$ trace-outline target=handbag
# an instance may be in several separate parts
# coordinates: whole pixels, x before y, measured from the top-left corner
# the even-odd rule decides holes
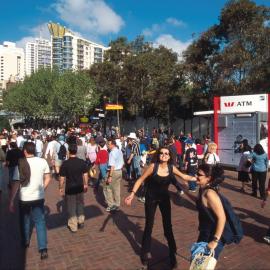
[[[194,258],[191,262],[189,270],[214,270],[216,265],[217,261],[214,257],[214,251],[212,250],[211,249],[209,254],[200,253],[196,254]]]

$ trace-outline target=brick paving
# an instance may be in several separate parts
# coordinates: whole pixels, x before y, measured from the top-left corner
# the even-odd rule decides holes
[[[40,261],[37,247],[35,230],[33,231],[30,248],[25,252],[20,247],[20,240],[17,214],[9,214],[6,208],[7,190],[3,193],[0,209],[0,269],[25,269],[30,270],[43,269],[50,270],[70,269],[77,270],[81,269],[100,270],[134,270],[140,268],[139,252],[144,223],[144,211],[143,204],[135,200],[132,206],[128,207],[123,204],[121,210],[114,214],[108,214],[105,210],[101,191],[95,196],[91,188],[86,195],[85,206],[86,217],[85,228],[72,235],[67,229],[66,224],[65,206],[62,199],[58,194],[58,185],[57,181],[52,181],[47,191],[46,198],[46,204],[49,258],[44,261]],[[270,246],[261,241],[270,223],[270,202],[265,209],[260,209],[260,200],[239,192],[240,183],[235,180],[236,172],[227,172],[226,182],[222,185],[222,191],[230,200],[242,219],[245,235],[240,245],[231,245],[226,247],[221,255],[217,266],[217,270],[226,269],[244,269],[251,270],[270,269],[269,254]],[[171,192],[173,227],[179,254],[177,258],[179,265],[178,269],[188,269],[189,246],[197,239],[197,213],[193,203],[185,197],[179,199],[175,194],[173,186]],[[153,230],[152,255],[150,270],[169,270],[168,249],[164,238],[160,212],[157,211],[155,224]],[[127,193],[126,182],[122,181],[122,192],[123,198]]]

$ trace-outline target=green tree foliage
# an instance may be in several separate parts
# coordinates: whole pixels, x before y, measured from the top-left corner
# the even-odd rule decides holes
[[[98,97],[95,91],[93,82],[85,72],[74,72],[68,71],[61,73],[57,70],[42,69],[28,77],[26,77],[24,81],[17,84],[9,90],[4,98],[4,108],[9,111],[19,113],[27,117],[38,119],[43,119],[49,116],[56,116],[65,121],[72,119],[81,114],[86,113],[94,107],[98,101]]]
[[[143,37],[139,36],[133,41],[128,43],[126,39],[121,38],[110,44],[111,48],[106,54],[106,60],[102,63],[93,65],[90,71],[90,75],[96,83],[97,90],[101,96],[109,97],[110,101],[114,103],[118,101],[123,104],[126,116],[135,116],[139,115],[145,118],[153,117],[157,117],[161,119],[169,119],[171,115],[170,104],[169,100],[179,97],[180,90],[178,81],[183,81],[183,77],[179,75],[179,66],[176,65],[178,61],[176,54],[164,47],[154,48],[144,41]]]
[[[189,79],[193,89],[193,95],[206,96],[211,98],[215,95],[238,94],[244,94],[261,92],[265,92],[269,89],[270,85],[269,77],[270,73],[269,65],[270,55],[270,30],[269,25],[270,13],[270,9],[266,7],[257,5],[253,2],[249,0],[232,0],[227,2],[221,13],[218,24],[211,27],[189,46],[184,55],[185,63],[186,77]]]

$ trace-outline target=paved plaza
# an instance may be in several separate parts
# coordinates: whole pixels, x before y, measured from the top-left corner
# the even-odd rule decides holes
[[[32,236],[30,248],[24,252],[20,246],[18,215],[8,213],[6,204],[7,192],[3,194],[0,211],[0,269],[31,269],[35,270],[40,269],[52,270],[69,269],[77,270],[81,269],[100,270],[136,270],[141,266],[139,258],[140,246],[144,225],[144,205],[135,199],[132,207],[126,207],[123,202],[120,212],[109,214],[105,211],[102,192],[94,196],[93,189],[89,190],[85,197],[85,210],[86,218],[85,227],[74,234],[70,233],[66,227],[66,221],[65,206],[63,200],[58,193],[58,183],[54,179],[48,188],[46,196],[46,209],[47,217],[49,258],[41,262],[37,249],[35,229]],[[240,245],[228,245],[222,253],[216,269],[239,269],[251,270],[270,269],[269,255],[270,246],[264,243],[262,239],[270,223],[270,201],[265,209],[260,209],[260,200],[239,192],[240,183],[236,181],[236,173],[226,171],[227,177],[222,186],[222,192],[229,198],[242,220],[245,236]],[[177,244],[179,269],[189,269],[189,247],[197,239],[198,231],[197,213],[193,203],[185,197],[181,198],[176,196],[173,186],[171,192],[173,227]],[[156,220],[153,231],[152,250],[152,258],[150,264],[150,270],[169,270],[168,248],[163,233],[160,211],[156,212]],[[127,183],[122,181],[122,199],[127,195]]]

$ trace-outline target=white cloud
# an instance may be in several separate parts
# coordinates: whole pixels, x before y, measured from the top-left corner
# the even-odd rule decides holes
[[[186,25],[186,23],[182,21],[172,17],[170,17],[166,19],[165,22],[158,24],[154,24],[150,27],[149,28],[145,28],[142,32],[142,34],[146,37],[152,37],[155,35],[160,33],[160,32],[168,30],[168,29],[170,26],[179,27],[185,27]]]
[[[25,48],[25,46],[27,42],[31,42],[35,41],[35,39],[39,37],[50,40],[50,34],[47,25],[47,23],[43,23],[43,24],[37,26],[30,29],[29,30],[29,36],[24,37],[16,42],[16,46],[20,48]]]
[[[191,41],[183,42],[180,40],[175,39],[172,35],[168,34],[163,34],[161,35],[155,39],[154,44],[155,47],[159,47],[157,46],[162,45],[165,47],[169,49],[171,49],[178,54],[178,55],[181,59],[183,51],[190,45]]]
[[[142,31],[142,34],[147,37],[151,37],[152,36],[156,33],[160,32],[163,28],[162,24],[154,24],[149,28],[147,28]]]
[[[76,28],[85,33],[89,33],[99,35],[104,35],[110,33],[118,33],[123,26],[124,22],[122,18],[117,14],[102,0],[58,0],[54,6],[61,19],[68,24],[68,25],[72,30],[72,27]]]
[[[167,23],[177,27],[182,27],[186,26],[186,23],[181,20],[175,19],[177,18],[169,17],[171,18],[167,18],[166,21]]]

